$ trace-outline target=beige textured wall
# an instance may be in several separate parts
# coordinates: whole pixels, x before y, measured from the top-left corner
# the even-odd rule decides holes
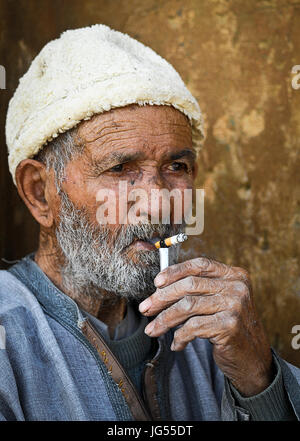
[[[17,84],[17,80],[43,45],[66,29],[102,23],[129,34],[150,46],[173,64],[198,100],[206,118],[207,138],[204,149],[200,156],[198,186],[206,189],[204,233],[191,244],[189,256],[205,254],[230,264],[244,266],[251,272],[256,303],[273,346],[289,361],[300,366],[300,351],[291,347],[291,328],[300,323],[300,278],[299,257],[300,231],[299,150],[300,128],[300,91],[291,88],[291,67],[300,63],[300,1],[294,0],[165,0],[84,0],[0,0],[0,63],[7,68],[7,91],[0,91],[0,178],[1,204],[0,229],[0,256],[9,259],[19,258],[36,247],[37,228],[19,199],[8,175],[3,129],[7,102]]]

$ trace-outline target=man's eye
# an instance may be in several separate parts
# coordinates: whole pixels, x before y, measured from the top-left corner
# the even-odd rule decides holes
[[[186,164],[185,163],[177,162],[173,162],[170,167],[174,171],[178,171],[183,170],[187,171],[188,168]]]
[[[123,169],[123,164],[119,164],[109,169],[109,171],[116,172],[121,172]]]

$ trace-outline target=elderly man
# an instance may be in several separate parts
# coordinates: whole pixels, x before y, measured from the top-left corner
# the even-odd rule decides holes
[[[174,247],[169,267],[160,272],[158,252],[152,240],[166,238],[184,230],[185,225],[174,221],[175,203],[170,204],[170,222],[152,223],[152,216],[162,218],[163,201],[155,206],[145,197],[137,211],[139,222],[125,223],[121,220],[119,182],[125,182],[129,189],[143,190],[148,196],[152,190],[175,189],[181,194],[192,188],[196,174],[196,154],[201,136],[202,124],[200,108],[174,69],[153,51],[127,36],[101,25],[69,31],[45,46],[22,79],[9,105],[6,129],[10,170],[21,197],[40,227],[39,249],[0,274],[0,322],[5,334],[5,346],[0,351],[0,417],[4,420],[295,420],[300,416],[300,371],[280,358],[270,347],[254,307],[249,276],[246,270],[201,257],[177,264],[178,247]],[[99,191],[104,189],[116,195],[116,222],[99,223],[98,209],[105,201],[99,199]],[[128,198],[126,208],[133,204]]]

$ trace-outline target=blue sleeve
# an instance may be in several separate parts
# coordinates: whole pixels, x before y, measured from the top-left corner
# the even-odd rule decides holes
[[[290,365],[283,360],[272,350],[275,372],[275,377],[272,383],[263,391],[259,394],[252,397],[243,397],[231,384],[229,380],[225,378],[225,386],[222,401],[221,415],[223,420],[233,420],[237,421],[241,420],[264,421],[289,421],[299,419],[300,411],[300,370],[294,366]]]
[[[23,421],[25,420],[23,412],[20,403],[17,385],[15,379],[13,371],[5,349],[0,349],[0,421]]]

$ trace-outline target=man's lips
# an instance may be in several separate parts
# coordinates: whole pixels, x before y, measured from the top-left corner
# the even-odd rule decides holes
[[[156,249],[155,245],[147,241],[141,240],[135,240],[128,246],[133,247],[137,250],[142,250],[140,251],[147,250],[156,250]]]

